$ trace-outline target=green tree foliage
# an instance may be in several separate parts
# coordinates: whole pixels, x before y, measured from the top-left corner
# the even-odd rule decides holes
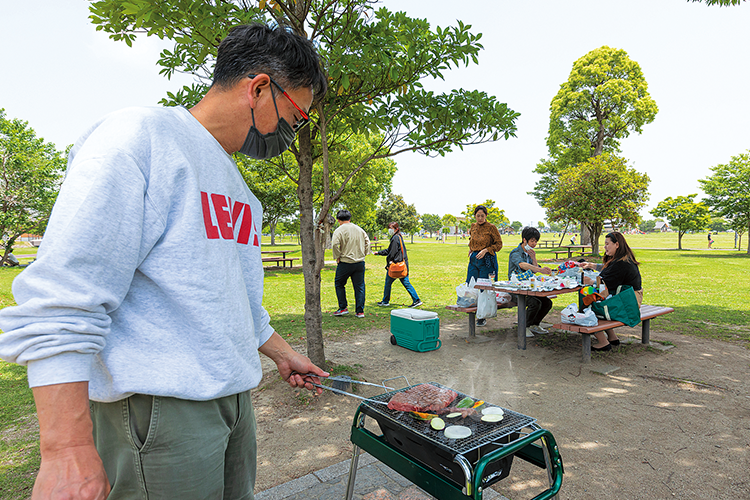
[[[325,363],[322,334],[322,312],[320,306],[320,273],[324,264],[324,235],[330,230],[329,213],[342,193],[326,183],[330,172],[329,151],[352,134],[378,135],[383,138],[372,154],[349,166],[352,177],[372,160],[392,156],[405,151],[416,151],[429,155],[443,155],[455,148],[515,136],[517,113],[483,91],[459,89],[442,94],[424,90],[421,82],[429,78],[443,78],[446,70],[478,63],[481,35],[472,34],[469,26],[458,20],[456,27],[432,28],[426,20],[410,18],[402,12],[393,13],[382,7],[375,10],[376,0],[254,0],[238,2],[216,2],[209,0],[127,0],[99,0],[90,4],[92,23],[115,39],[131,45],[139,32],[174,42],[174,47],[163,51],[158,62],[167,77],[179,71],[195,75],[199,82],[168,95],[164,103],[192,105],[204,94],[219,43],[233,25],[257,21],[276,23],[313,40],[326,63],[329,79],[329,93],[313,105],[311,126],[303,128],[291,149],[299,166],[300,231],[306,291],[306,320],[308,353],[313,362],[321,366]],[[322,162],[323,195],[316,212],[313,187],[313,163],[318,157]]]
[[[474,204],[470,204],[466,206],[466,210],[461,214],[470,221],[469,225],[475,220],[474,215],[474,211],[478,205],[484,205],[487,209],[487,221],[497,226],[501,226],[509,223],[509,219],[505,215],[505,211],[495,206],[496,202],[493,200],[488,199],[484,203]]]
[[[414,205],[406,203],[402,195],[389,194],[382,202],[376,213],[376,222],[378,227],[385,228],[392,222],[397,222],[403,232],[412,235],[412,243],[414,233],[419,231],[421,226],[419,215]]]
[[[519,221],[514,221],[512,223],[511,221],[510,227],[515,231],[513,232],[518,232],[523,226],[523,224]]]
[[[711,217],[710,221],[708,225],[708,229],[712,232],[721,232],[726,231],[727,227],[727,222],[724,218],[720,217]]]
[[[678,249],[682,249],[681,242],[683,235],[688,231],[700,231],[706,228],[710,220],[710,214],[709,207],[702,202],[695,202],[696,193],[686,196],[669,197],[659,202],[657,206],[650,213],[655,216],[665,218],[672,228],[678,228]]]
[[[732,157],[728,164],[721,164],[711,168],[713,174],[706,178],[699,181],[703,190],[707,196],[705,202],[720,216],[730,221],[730,226],[734,228],[744,226],[745,230],[750,231],[750,149],[746,152]],[[747,251],[750,255],[750,239]]]
[[[599,255],[599,240],[605,221],[610,221],[614,227],[631,226],[637,225],[640,219],[638,212],[644,205],[648,197],[648,185],[650,181],[648,176],[628,167],[624,159],[607,153],[590,159],[577,166],[565,169],[559,173],[558,187],[544,205],[549,221],[566,221],[572,219],[581,222],[590,232],[592,240],[592,254]]]
[[[299,205],[296,194],[297,184],[291,179],[285,175],[280,176],[278,168],[269,162],[251,159],[242,155],[237,155],[236,159],[240,172],[248,186],[261,203],[263,207],[263,227],[268,226],[271,236],[271,245],[275,245],[276,226],[280,220],[290,217],[298,211]],[[288,161],[292,160],[291,153],[284,153]]]
[[[654,231],[656,226],[656,220],[642,220],[638,227],[642,232],[646,233]]]
[[[721,6],[735,6],[741,4],[747,0],[690,0],[693,2],[702,2],[710,6],[716,5]]]
[[[442,220],[439,215],[433,214],[423,214],[421,217],[421,221],[423,229],[429,233],[431,238],[433,233],[439,233],[443,225]]]
[[[534,172],[543,175],[532,193],[542,205],[555,189],[557,176],[562,169],[577,165],[604,152],[620,153],[619,141],[629,136],[631,132],[641,133],[644,125],[653,122],[658,111],[657,103],[649,96],[647,83],[638,63],[629,58],[624,50],[603,46],[588,53],[576,61],[568,79],[560,88],[550,105],[550,122],[547,140],[549,158],[540,162]]]
[[[448,214],[444,214],[441,220],[444,226],[450,227],[451,228],[455,228],[458,221],[458,220],[455,215]]]
[[[0,237],[4,251],[0,262],[4,263],[18,237],[25,233],[42,235],[44,232],[59,189],[62,173],[65,167],[65,157],[57,151],[54,144],[44,142],[26,122],[19,119],[6,119],[5,109],[0,108]]]

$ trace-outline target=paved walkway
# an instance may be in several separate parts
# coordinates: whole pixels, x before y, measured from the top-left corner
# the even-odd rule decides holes
[[[351,461],[349,459],[299,478],[255,494],[255,500],[341,500],[345,498]],[[353,499],[358,500],[433,500],[434,498],[400,475],[367,453],[362,453],[359,459]],[[486,489],[482,499],[495,500],[509,500],[493,490]]]

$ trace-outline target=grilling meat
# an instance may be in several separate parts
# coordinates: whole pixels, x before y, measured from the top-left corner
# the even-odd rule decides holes
[[[395,394],[388,403],[388,408],[394,410],[400,411],[435,412],[448,406],[456,397],[457,393],[449,389],[445,389],[434,386],[430,384],[420,384],[409,389]]]

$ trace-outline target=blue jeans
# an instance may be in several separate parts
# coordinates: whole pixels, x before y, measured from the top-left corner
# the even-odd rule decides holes
[[[495,255],[487,254],[481,259],[477,259],[478,252],[472,252],[471,254],[467,272],[466,283],[469,283],[471,277],[478,278],[488,278],[490,274],[494,274],[497,278],[497,259]]]
[[[365,261],[354,263],[339,262],[337,266],[334,284],[338,302],[339,309],[346,309],[348,305],[345,286],[350,276],[353,285],[355,298],[356,313],[363,313],[365,301]]]
[[[420,300],[414,288],[411,284],[408,276],[403,278],[399,278],[402,284],[411,297],[414,304]],[[385,281],[383,300],[383,302],[389,303],[391,294],[392,283],[397,279],[393,278],[386,274]]]

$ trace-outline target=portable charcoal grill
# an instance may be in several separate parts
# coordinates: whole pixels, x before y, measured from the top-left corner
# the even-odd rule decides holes
[[[447,439],[442,431],[434,431],[428,422],[413,418],[408,412],[392,410],[385,405],[364,401],[360,405],[354,417],[350,439],[354,445],[346,499],[352,499],[360,450],[364,450],[427,492],[441,500],[481,499],[483,489],[508,476],[514,456],[547,470],[550,487],[532,500],[543,500],[555,497],[561,486],[563,470],[562,461],[554,437],[549,431],[538,426],[535,419],[503,408],[504,418],[498,423],[488,423],[468,416],[457,423],[473,430],[470,437],[462,439]],[[383,435],[378,436],[365,428],[365,419],[369,416],[377,422]],[[416,386],[409,386],[402,389],[378,395],[369,399],[387,403],[393,395]],[[458,395],[449,407],[468,396],[456,391]],[[448,389],[438,383],[430,382],[435,386]]]

